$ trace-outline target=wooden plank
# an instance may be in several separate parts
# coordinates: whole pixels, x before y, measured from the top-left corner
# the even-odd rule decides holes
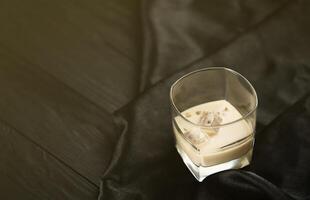
[[[125,44],[115,43],[118,48],[110,45],[123,36],[117,36],[116,39],[112,39],[121,29],[117,30],[109,28],[111,23],[105,21],[93,16],[92,13],[72,3],[68,0],[63,1],[33,0],[26,1],[10,0],[5,0],[0,2],[0,22],[1,26],[0,37],[0,43],[44,69],[97,104],[112,112],[129,101],[137,91],[137,71],[139,66],[136,64],[119,50],[125,48]],[[123,32],[125,36],[127,32]]]
[[[1,88],[0,109],[0,117],[8,123],[27,135],[32,140],[41,145],[58,158],[97,185],[101,176],[110,160],[117,136],[112,130],[113,124],[110,116],[106,111],[95,105],[79,94],[64,85],[35,66],[22,61],[16,61],[20,58],[9,55],[0,48],[0,84]]]
[[[96,27],[110,40],[110,44],[136,63],[139,61],[140,55],[142,33],[141,28],[141,15],[140,17],[141,1],[139,0],[116,0],[112,1],[92,0],[92,1],[74,0],[68,1],[68,5],[70,1],[70,7],[72,7],[72,4],[78,6],[82,9],[91,13],[91,15],[98,18],[98,20],[105,24],[104,26],[100,26]],[[64,1],[58,0],[60,4],[64,5]]]
[[[0,121],[0,144],[1,148],[0,155],[0,184],[1,190],[0,195],[0,199],[12,199],[17,200],[21,199],[26,200],[59,199],[78,199],[82,200],[89,199],[95,199],[98,194],[98,188],[67,167],[41,148],[30,141],[17,131]]]

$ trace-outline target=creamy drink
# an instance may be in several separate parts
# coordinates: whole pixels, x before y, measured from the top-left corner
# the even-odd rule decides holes
[[[254,135],[252,125],[242,118],[242,116],[238,110],[226,100],[220,100],[204,103],[187,109],[181,113],[183,117],[179,116],[175,117],[174,122],[174,131],[176,139],[176,146],[181,155],[182,156],[186,156],[187,161],[197,166],[210,167],[228,162],[240,158],[244,158],[239,165],[235,168],[239,168],[249,164],[252,152]],[[224,127],[220,125],[225,124]],[[236,120],[240,120],[237,123]]]
[[[258,103],[257,96],[255,90],[248,80],[236,71],[223,67],[213,67],[197,70],[189,73],[178,79],[171,87],[170,93],[172,121],[176,148],[187,167],[197,180],[201,181],[208,176],[218,172],[230,169],[239,169],[250,164],[254,142],[254,136],[256,121],[256,111]]]

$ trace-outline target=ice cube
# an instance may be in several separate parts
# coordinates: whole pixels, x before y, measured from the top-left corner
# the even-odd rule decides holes
[[[207,139],[207,137],[199,127],[195,127],[191,129],[191,130],[184,133],[185,137],[193,144],[199,144],[205,142]]]

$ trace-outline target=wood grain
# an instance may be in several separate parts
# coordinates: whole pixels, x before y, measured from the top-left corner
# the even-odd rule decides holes
[[[0,23],[1,27],[0,36],[0,43],[48,72],[100,106],[111,112],[128,102],[136,94],[137,88],[137,80],[139,65],[135,63],[128,53],[136,51],[135,48],[130,47],[132,43],[130,39],[134,33],[130,33],[132,28],[130,25],[125,25],[128,21],[128,17],[118,18],[119,24],[112,20],[113,16],[110,14],[115,10],[117,14],[124,13],[124,16],[128,16],[126,9],[117,10],[116,6],[111,6],[109,2],[100,4],[94,13],[99,13],[102,8],[102,13],[99,18],[93,14],[94,6],[90,8],[90,4],[78,2],[74,2],[70,0],[57,0],[53,1],[43,0],[31,0],[27,1],[9,0],[0,1]]]
[[[9,124],[15,127],[36,143],[41,145],[50,153],[84,176],[95,184],[98,184],[100,178],[110,160],[117,136],[113,131],[113,124],[109,114],[104,110],[93,104],[87,99],[66,86],[31,63],[25,62],[11,54],[0,48],[0,84],[1,88],[0,109],[0,117]]]
[[[0,184],[1,190],[0,195],[0,199],[24,200],[36,200],[51,199],[55,200],[59,199],[77,199],[75,200],[95,199],[98,194],[98,188],[67,167],[41,148],[27,139],[22,134],[0,121],[0,144],[1,148],[0,155]]]
[[[77,0],[71,0],[73,4],[79,6],[87,12],[90,12],[92,16],[96,17],[104,25],[97,27],[101,32],[108,40],[112,46],[116,49],[123,55],[127,56],[128,58],[136,63],[140,61],[141,51],[140,53],[141,45],[142,32],[141,27],[140,4],[141,4],[140,0],[117,0],[111,1],[93,0],[89,1]]]

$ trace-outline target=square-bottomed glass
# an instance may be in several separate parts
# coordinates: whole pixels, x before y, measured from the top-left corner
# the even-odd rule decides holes
[[[198,70],[185,75],[179,79],[171,86],[170,95],[172,111],[172,122],[176,148],[188,168],[197,180],[201,181],[205,178],[210,175],[224,170],[241,168],[250,164],[254,142],[256,118],[256,110],[258,102],[255,90],[247,79],[237,72],[225,67],[213,67]]]

